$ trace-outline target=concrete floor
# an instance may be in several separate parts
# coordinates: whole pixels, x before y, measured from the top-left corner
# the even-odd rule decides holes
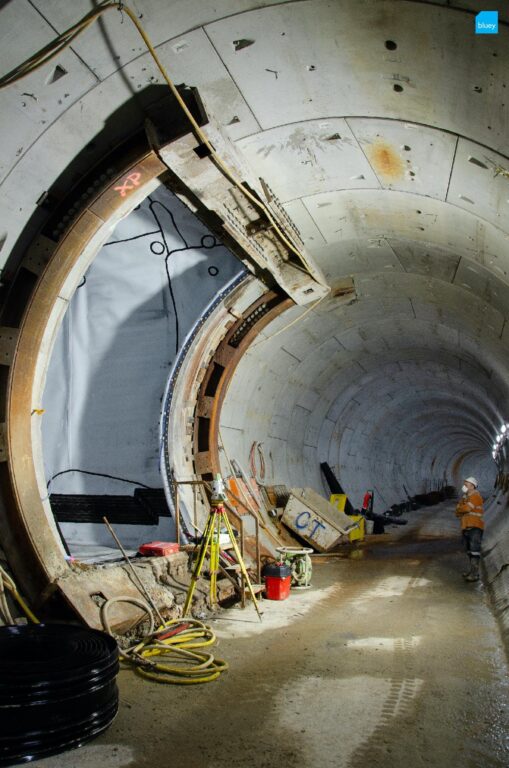
[[[315,561],[312,591],[294,592],[286,602],[264,602],[264,623],[260,626],[252,610],[233,609],[212,623],[220,636],[218,654],[229,661],[231,670],[216,683],[193,687],[163,686],[146,682],[128,670],[119,675],[121,701],[119,715],[106,734],[79,750],[40,762],[46,768],[81,768],[174,765],[183,768],[312,768],[394,768],[430,766],[453,768],[501,768],[509,766],[508,687],[507,666],[499,635],[482,586],[465,584],[460,574],[465,564],[450,504],[414,513],[412,524],[371,542],[350,559],[323,559]]]

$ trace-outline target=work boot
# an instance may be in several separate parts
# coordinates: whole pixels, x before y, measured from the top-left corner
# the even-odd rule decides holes
[[[465,577],[466,581],[471,582],[475,582],[479,580],[479,558],[471,558],[471,570],[470,574]]]
[[[470,563],[469,568],[468,570],[463,572],[462,575],[465,579],[471,575],[473,571],[473,558],[472,558],[469,556]]]

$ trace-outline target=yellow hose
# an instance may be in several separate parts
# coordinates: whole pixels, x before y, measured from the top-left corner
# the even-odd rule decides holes
[[[132,667],[141,676],[160,683],[186,685],[205,683],[215,681],[229,666],[224,660],[214,657],[211,653],[200,650],[216,643],[216,638],[212,630],[202,622],[192,619],[172,619],[154,631],[154,620],[150,607],[141,599],[125,596],[110,599],[101,606],[101,617],[105,631],[114,636],[110,626],[108,615],[111,605],[117,602],[125,602],[133,604],[145,610],[150,620],[150,627],[148,633],[140,642],[128,649],[119,648],[121,659]],[[174,634],[166,636],[171,629],[179,630],[179,626],[183,628]],[[166,656],[171,657],[171,663],[160,660]]]
[[[11,594],[29,620],[36,624],[40,623],[36,616],[30,609],[19,593],[14,581],[4,569],[0,565],[0,579],[4,588],[8,589]]]
[[[14,598],[21,608],[27,617],[32,623],[39,624],[40,622],[33,612],[30,609],[24,600],[21,596],[16,589],[14,589],[8,585],[6,585],[11,592]]]

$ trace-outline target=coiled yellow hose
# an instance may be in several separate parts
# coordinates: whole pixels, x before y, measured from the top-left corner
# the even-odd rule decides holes
[[[215,681],[228,667],[227,662],[201,649],[211,646],[217,641],[211,628],[196,619],[172,619],[154,631],[154,619],[150,607],[143,600],[126,596],[109,599],[101,606],[101,617],[105,631],[114,636],[109,623],[108,613],[111,605],[117,602],[127,602],[143,609],[148,615],[150,622],[149,631],[142,641],[128,649],[118,648],[122,660],[133,667],[137,673],[146,678],[161,683],[184,685],[198,684]],[[169,657],[170,661],[162,661],[162,657]]]

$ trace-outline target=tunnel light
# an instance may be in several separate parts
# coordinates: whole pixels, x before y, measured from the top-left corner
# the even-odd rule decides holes
[[[502,424],[501,430],[501,434],[504,434],[505,433],[507,429],[507,425],[505,423],[503,426]]]

